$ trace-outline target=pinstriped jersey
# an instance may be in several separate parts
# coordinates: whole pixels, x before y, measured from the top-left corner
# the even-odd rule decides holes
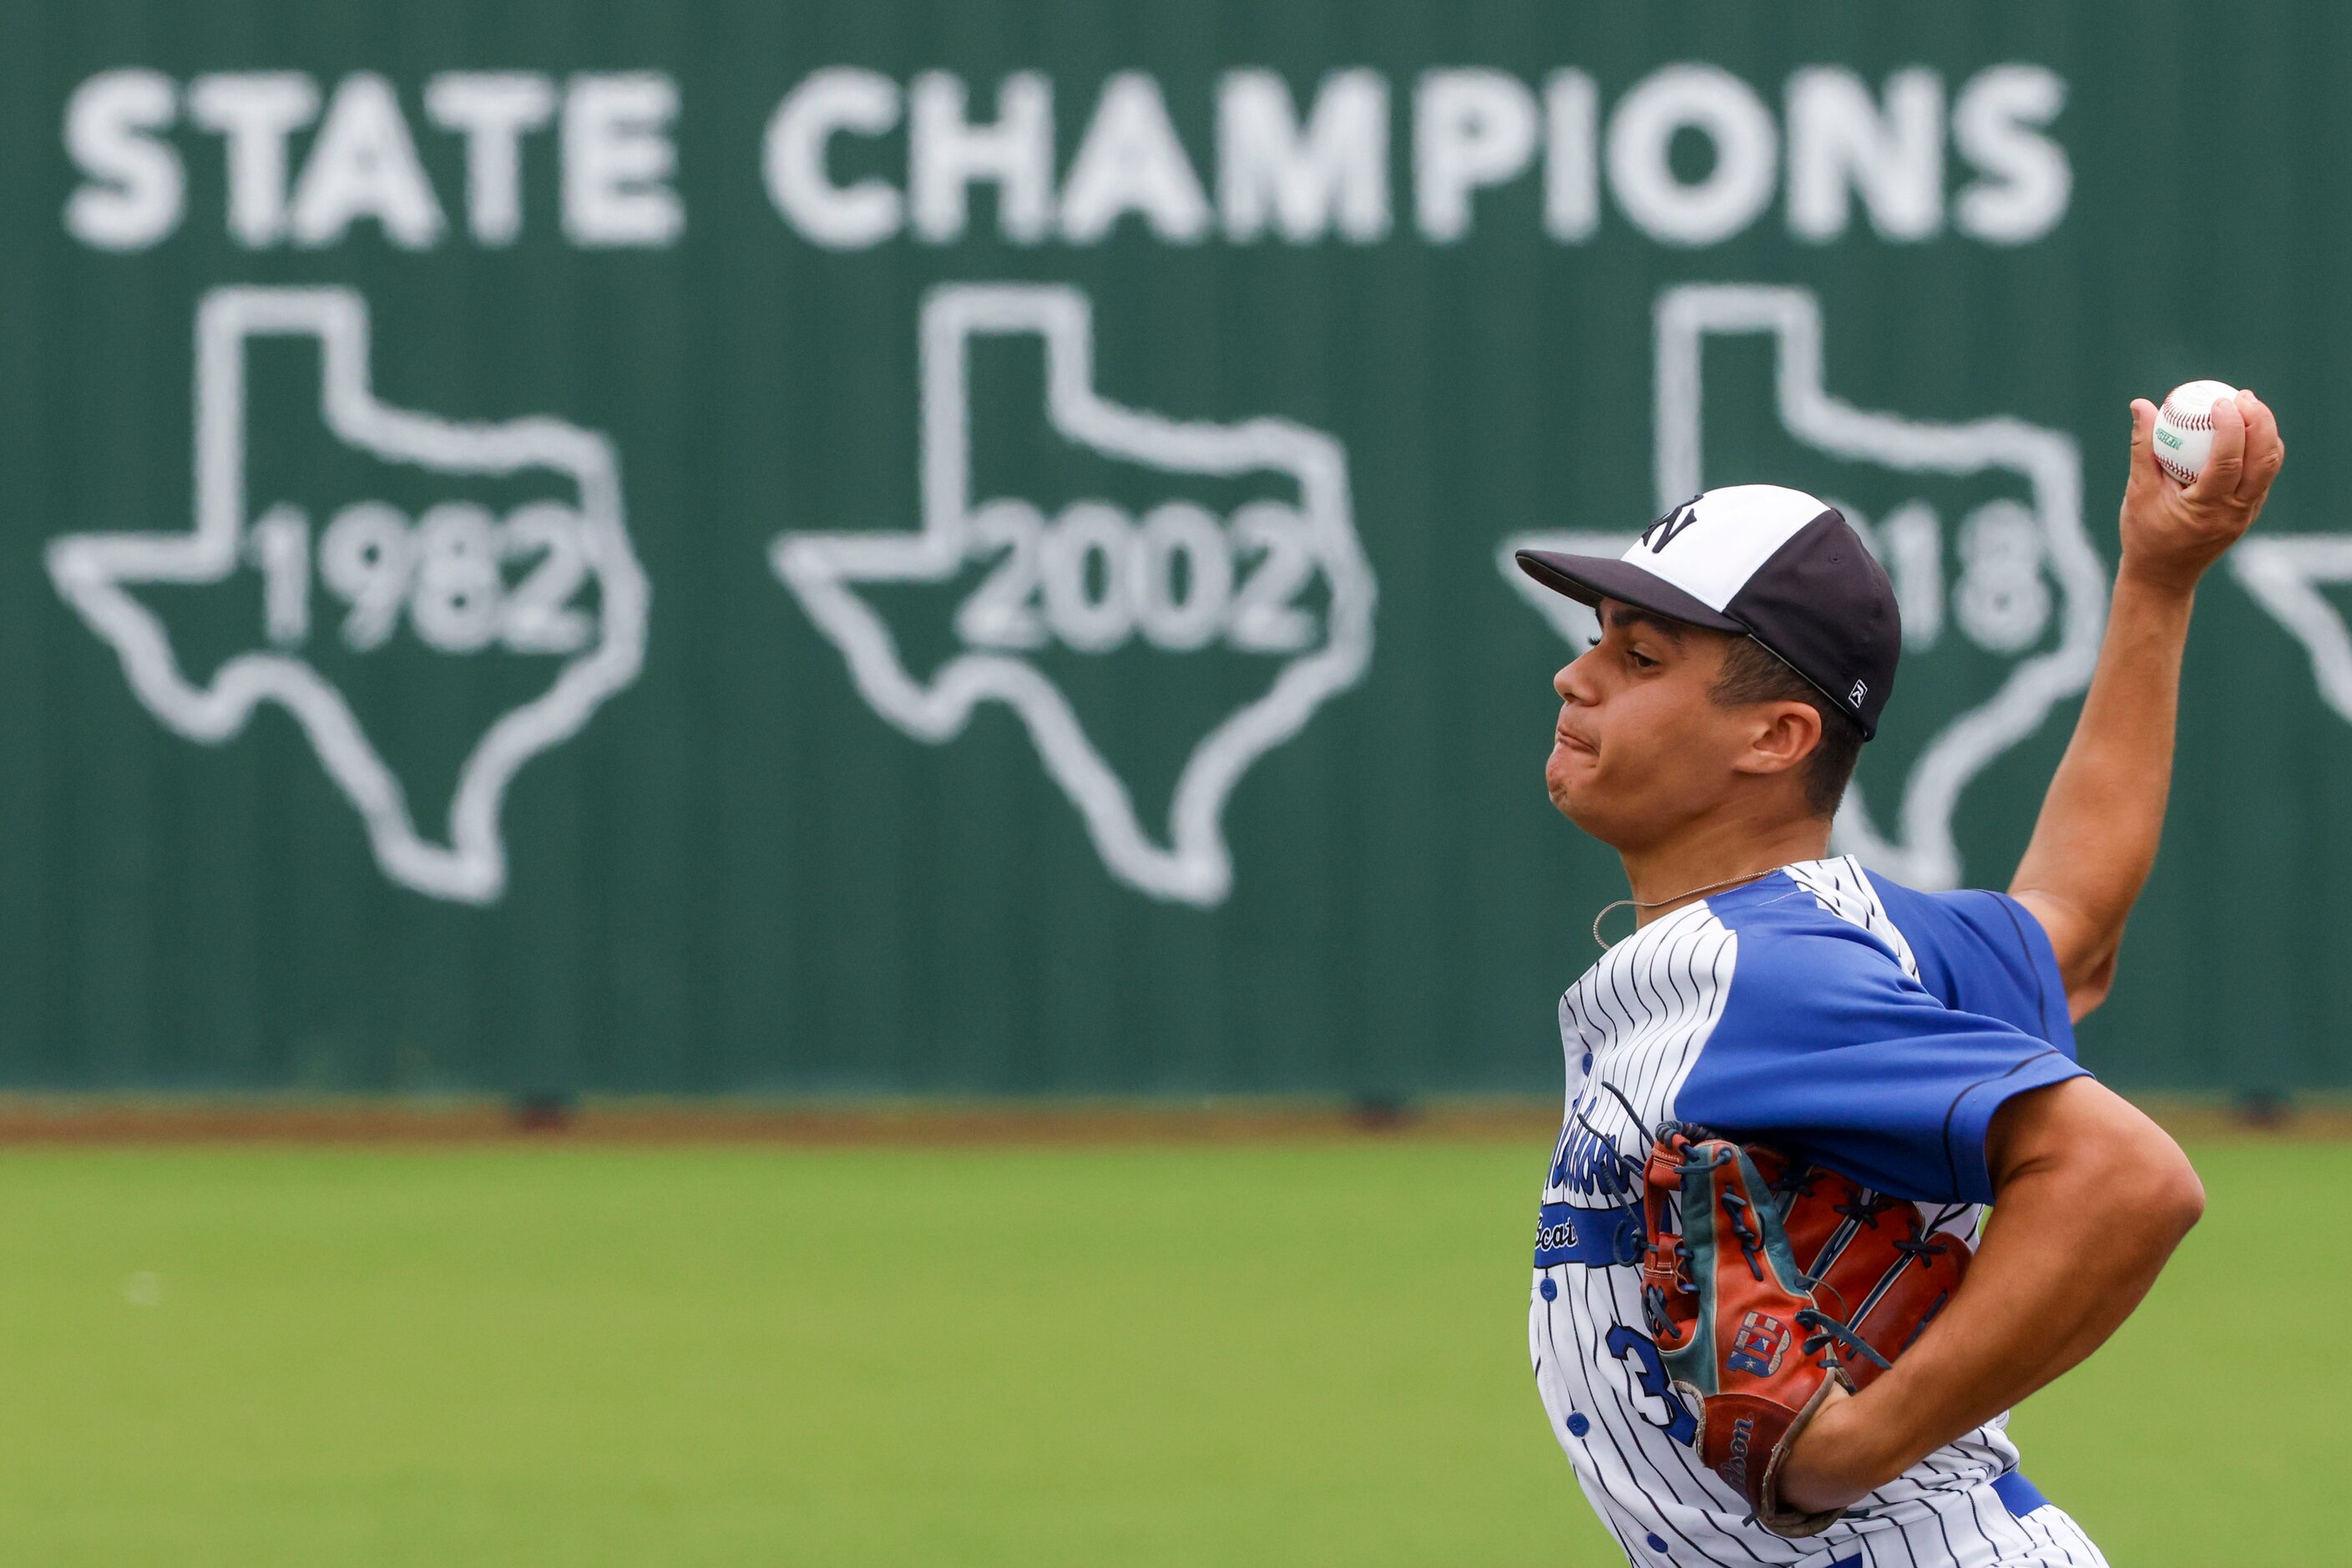
[[[1858,1512],[1811,1541],[1785,1542],[1746,1521],[1745,1503],[1701,1464],[1640,1310],[1640,1167],[1658,1126],[1675,1120],[1745,1142],[1765,1142],[1917,1205],[1925,1225],[1971,1242],[1991,1187],[1983,1142],[1993,1113],[2012,1096],[2081,1074],[2054,958],[2034,918],[2012,899],[1983,891],[1925,895],[1878,878],[1848,858],[1800,863],[1651,922],[1610,950],[1559,1001],[1567,1081],[1564,1121],[1543,1185],[1530,1306],[1530,1354],[1549,1422],[1602,1521],[1634,1563],[1899,1564],[1911,1568],[2097,1560],[2079,1533],[2029,1551],[2018,1542],[2032,1534],[1992,1489],[2019,1462],[2000,1417],[1946,1447],[1856,1506]]]

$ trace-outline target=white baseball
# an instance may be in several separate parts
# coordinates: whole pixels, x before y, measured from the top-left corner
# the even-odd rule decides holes
[[[2211,408],[2219,400],[2235,397],[2237,389],[2216,380],[2196,380],[2178,387],[2167,395],[2159,410],[2155,428],[2155,454],[2159,467],[2176,481],[2187,486],[2202,474],[2210,454],[2213,428]]]

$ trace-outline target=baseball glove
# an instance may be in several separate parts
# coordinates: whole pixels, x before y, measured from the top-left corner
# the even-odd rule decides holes
[[[1842,1364],[1857,1390],[1870,1385],[1920,1334],[1957,1291],[1973,1254],[1960,1238],[1923,1226],[1917,1205],[1869,1189],[1826,1167],[1790,1160],[1765,1145],[1750,1145],[1745,1150],[1775,1194],[1782,1228],[1819,1308],[1841,1330],[1836,1341]]]
[[[1769,1531],[1792,1540],[1817,1534],[1843,1517],[1840,1510],[1809,1514],[1789,1508],[1780,1497],[1779,1478],[1786,1455],[1837,1385],[1852,1391],[1886,1369],[1948,1299],[1964,1271],[1968,1250],[1954,1238],[1926,1234],[1915,1205],[1878,1194],[1822,1167],[1800,1163],[1762,1146],[1748,1147],[1672,1125],[1662,1131],[1645,1163],[1643,1203],[1648,1245],[1642,1268],[1643,1310],[1668,1378],[1695,1421],[1691,1440],[1704,1462],[1747,1501],[1755,1520]]]

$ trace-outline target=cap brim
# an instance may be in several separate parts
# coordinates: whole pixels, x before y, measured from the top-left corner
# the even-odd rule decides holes
[[[1712,630],[1732,633],[1747,633],[1747,626],[1637,564],[1616,558],[1569,554],[1552,552],[1522,550],[1514,554],[1517,564],[1531,579],[1580,602],[1595,607],[1602,598],[1616,600],[1651,613]]]

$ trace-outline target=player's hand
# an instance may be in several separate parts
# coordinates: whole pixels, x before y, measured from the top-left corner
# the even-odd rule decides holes
[[[2158,466],[2152,440],[2158,409],[2145,398],[2132,401],[2131,472],[2121,509],[2122,574],[2183,594],[2247,531],[2259,512],[2284,462],[2284,448],[2273,413],[2251,391],[2240,391],[2233,399],[2221,399],[2212,405],[2213,438],[2207,467],[2193,485],[2180,486]]]
[[[1807,1512],[1826,1512],[1848,1507],[1893,1477],[1880,1474],[1885,1463],[1869,1424],[1856,1420],[1855,1396],[1835,1387],[1789,1450],[1780,1478],[1781,1498],[1790,1507]]]

